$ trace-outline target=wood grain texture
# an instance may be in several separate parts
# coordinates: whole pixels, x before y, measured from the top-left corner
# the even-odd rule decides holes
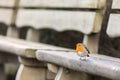
[[[37,59],[41,61],[47,62],[59,65],[60,66],[61,66],[74,70],[81,71],[97,75],[105,77],[112,79],[115,79],[113,80],[117,79],[119,80],[120,78],[120,66],[119,68],[120,64],[120,60],[117,58],[110,57],[101,55],[90,54],[90,57],[85,58],[88,60],[84,61],[81,61],[79,57],[75,52],[64,52],[54,51],[50,51],[38,50],[36,54]]]
[[[114,38],[115,37],[120,37],[120,14],[111,14],[109,20],[107,29],[107,33],[109,36]]]
[[[120,9],[120,0],[113,0],[112,9]]]
[[[5,7],[13,7],[14,5],[15,0],[0,0],[0,6]]]
[[[8,25],[12,22],[11,21],[13,10],[11,9],[0,9],[0,22],[2,22]]]
[[[17,19],[16,25],[19,27],[22,27],[26,25],[27,26],[32,26],[32,27],[37,29],[46,28],[51,28],[59,31],[68,30],[75,30],[80,31],[86,34],[90,34],[92,31],[94,25],[94,21],[96,13],[95,12],[91,12],[75,11],[65,11],[49,10],[19,10],[18,14]]]
[[[98,4],[100,0],[33,0],[35,1],[31,0],[21,0],[20,2],[20,6],[27,7],[53,7],[57,8],[55,7],[65,8],[63,7],[68,8],[99,8],[102,6],[98,6]]]

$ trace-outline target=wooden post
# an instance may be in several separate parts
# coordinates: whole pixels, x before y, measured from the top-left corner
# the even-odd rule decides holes
[[[89,35],[85,35],[83,40],[83,44],[85,44],[90,51],[90,53],[98,53],[98,49],[99,45],[98,47],[99,41],[99,34],[95,34],[91,35],[87,36]]]
[[[14,5],[15,9],[13,11],[11,18],[11,22],[9,27],[8,28],[7,33],[7,37],[19,38],[19,32],[15,25],[16,18],[17,14],[17,10],[19,2],[19,0],[15,0]],[[8,72],[7,74],[9,75],[10,74],[15,75],[15,73],[13,73],[9,72],[9,68],[10,69],[15,70],[12,72],[16,72],[17,68],[18,70],[18,64],[17,66],[15,65],[12,66],[8,64],[4,66],[6,66],[7,69],[8,67],[7,71],[8,69],[7,73]],[[15,59],[15,61],[19,61],[17,60]],[[13,61],[14,61],[14,60],[13,59]]]
[[[40,38],[39,30],[36,30],[32,28],[28,29],[28,30],[26,38],[28,41],[39,42],[39,36]]]
[[[22,60],[23,65],[20,65],[19,71],[18,71],[17,75],[16,80],[46,80],[46,68],[45,67],[41,67],[39,66],[40,64],[32,64],[30,64],[34,62],[30,62],[34,60],[32,59],[26,59],[21,57],[20,60],[21,62]],[[39,41],[39,37],[40,37],[39,31],[36,30],[32,28],[30,28],[27,33],[26,40],[31,41],[38,42]],[[42,64],[41,62],[41,66]]]
[[[95,34],[91,35],[84,35],[83,44],[86,45],[87,48],[89,49],[90,53],[96,53],[94,54],[98,53],[99,41],[99,34]],[[88,74],[86,74],[86,80],[92,80],[92,76]]]
[[[19,36],[19,32],[17,28],[15,27],[8,27],[7,36],[9,37],[18,38]]]
[[[11,18],[11,24],[9,25],[12,25],[8,27],[7,36],[10,37],[18,38],[19,37],[19,33],[18,29],[17,29],[15,24],[17,16],[18,9],[19,5],[19,0],[15,0],[14,5],[15,9],[13,11]]]
[[[19,1],[20,0],[15,0],[14,5],[15,9],[13,11],[11,18],[11,22],[9,27],[8,28],[7,33],[7,37],[19,38],[19,31],[16,26],[15,24],[16,20],[18,7]],[[10,73],[9,70],[10,69],[15,70],[12,72],[16,72],[17,68],[18,70],[18,64],[17,66],[15,65],[12,66],[8,64],[9,65],[5,65],[8,69],[7,73],[8,72],[7,74],[9,74],[15,75],[15,73]],[[15,61],[19,61],[17,60],[15,59]]]

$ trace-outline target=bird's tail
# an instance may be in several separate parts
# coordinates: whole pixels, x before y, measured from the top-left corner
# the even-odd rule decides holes
[[[87,57],[89,57],[89,54],[87,54]]]

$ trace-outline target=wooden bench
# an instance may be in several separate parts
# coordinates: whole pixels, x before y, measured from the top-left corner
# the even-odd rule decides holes
[[[67,1],[53,0],[50,1],[46,0],[40,0],[42,1],[37,0],[31,1],[33,0],[12,0],[12,2],[5,3],[5,1],[3,0],[1,0],[0,3],[1,6],[0,11],[2,17],[0,17],[0,22],[6,23],[9,27],[8,26],[7,36],[17,38],[19,37],[19,30],[17,29],[27,26],[31,26],[27,32],[26,39],[27,41],[31,41],[38,42],[39,40],[40,35],[38,29],[49,28],[54,29],[58,31],[69,30],[76,30],[81,32],[85,35],[83,41],[84,44],[90,49],[91,53],[97,53],[98,51],[99,32],[100,32],[102,24],[103,17],[105,8],[106,0],[78,0],[80,1],[72,0],[71,1],[65,0]],[[34,78],[37,80],[41,79],[42,80],[46,80],[46,73],[47,75],[47,80],[52,79],[53,79],[55,75],[52,77],[47,74],[53,74],[52,72],[56,71],[55,70],[53,67],[53,65],[49,64],[48,67],[49,71],[45,68],[41,67],[37,68],[31,64],[30,64],[32,59],[31,58],[29,59],[28,57],[24,58],[25,56],[23,57],[20,57],[20,61],[22,64],[19,70],[18,73],[16,80],[23,80],[21,79],[30,80],[34,80]],[[77,77],[72,74],[69,73],[69,74],[62,76],[62,78],[68,75],[72,77],[67,77],[63,80],[69,80],[74,78],[78,79],[82,77],[77,76]],[[11,50],[11,53],[17,53],[15,54],[19,55],[15,49],[16,52],[13,51],[15,50]],[[3,49],[1,48],[0,50],[10,52],[9,50]],[[77,75],[78,74],[85,75],[87,74],[77,72]],[[28,56],[30,56],[31,52],[25,55]],[[25,61],[26,61],[29,66],[26,66]],[[18,52],[21,48],[25,48],[23,47],[19,48],[18,47]],[[17,49],[18,45],[13,48]],[[34,75],[30,73],[30,71],[34,73]],[[74,73],[76,73],[75,71],[71,71]],[[11,43],[9,43],[12,45],[15,45]],[[43,76],[38,76],[41,74]],[[22,63],[21,61],[23,61],[25,62]],[[63,75],[65,72],[64,70]],[[94,34],[94,35],[91,34],[95,33]],[[1,45],[4,46],[4,45],[5,44]],[[47,48],[46,45],[45,48]],[[88,79],[83,79],[86,80]]]
[[[120,48],[119,43],[120,45],[120,26],[119,28],[120,22],[119,24],[120,18],[119,20],[120,16],[120,4],[119,6],[120,2],[120,1],[116,0],[114,0],[112,5],[112,9],[110,15],[107,28],[106,32],[109,37],[113,40],[112,45],[114,47],[114,51],[115,50],[117,51],[112,55],[118,57],[119,59],[120,55],[119,57]]]
[[[27,66],[38,66],[42,67],[40,66],[45,67],[47,66],[45,64],[41,64],[41,62],[36,61],[38,60],[32,59],[35,58],[35,51],[38,49],[47,49],[54,50],[52,49],[59,50],[57,49],[61,50],[59,49],[64,50],[68,50],[68,49],[57,47],[44,44],[40,44],[27,41],[16,39],[9,38],[1,36],[0,37],[0,42],[1,46],[0,47],[0,51],[1,51],[15,55],[17,55],[23,57],[22,61],[20,58],[20,62]],[[6,62],[6,59],[3,58],[3,61]],[[29,59],[26,60],[27,57]],[[12,57],[7,57],[10,58]],[[24,59],[25,56],[25,60]],[[13,59],[12,61],[14,61]]]
[[[113,12],[110,14],[109,22],[108,23],[107,34],[111,37],[113,38],[120,37],[120,26],[119,28],[120,22],[119,24],[120,18],[120,14],[119,9],[120,11],[120,4],[119,6],[120,2],[119,0],[113,0],[112,9]]]

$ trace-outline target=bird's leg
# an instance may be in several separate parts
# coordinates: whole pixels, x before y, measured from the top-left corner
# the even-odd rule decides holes
[[[82,57],[80,57],[80,60],[85,61],[86,61],[86,56]]]
[[[82,60],[81,56],[79,59]]]

